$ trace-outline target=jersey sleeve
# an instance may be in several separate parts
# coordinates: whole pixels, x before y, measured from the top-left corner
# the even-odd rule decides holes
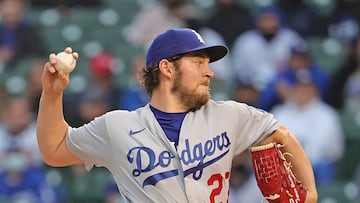
[[[239,113],[237,115],[237,119],[234,121],[237,122],[237,127],[235,135],[236,136],[235,141],[235,152],[236,154],[240,153],[250,147],[258,144],[262,141],[273,132],[280,126],[279,122],[276,120],[272,114],[257,108],[240,103],[235,107]]]
[[[73,128],[69,127],[67,132],[66,139],[66,143],[69,150],[85,162],[85,166],[88,171],[94,166],[107,166],[107,160],[110,160],[109,155],[111,154],[110,140],[106,127],[105,116],[101,116],[94,119],[93,121],[78,128]]]

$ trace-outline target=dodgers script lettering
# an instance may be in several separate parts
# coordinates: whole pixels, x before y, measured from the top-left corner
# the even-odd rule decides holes
[[[179,174],[178,170],[171,166],[172,160],[177,157],[169,151],[165,150],[157,154],[155,151],[148,147],[142,146],[138,146],[130,149],[127,155],[128,162],[135,167],[132,171],[132,175],[136,177],[149,174],[147,178],[143,181],[143,186],[149,185],[153,185],[162,180],[175,176]],[[191,174],[196,181],[202,177],[203,169],[213,164],[222,158],[229,152],[230,140],[225,131],[223,133],[201,143],[196,143],[192,145],[188,139],[185,140],[185,148],[178,152],[182,164],[186,166],[190,164],[198,163],[197,165],[184,171],[184,175],[185,177]],[[161,173],[156,173],[157,168],[161,169],[169,167],[168,171],[161,170]]]

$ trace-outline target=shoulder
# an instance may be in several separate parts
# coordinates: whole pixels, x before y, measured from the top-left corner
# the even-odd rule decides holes
[[[122,124],[131,122],[135,122],[135,120],[152,119],[153,117],[152,111],[150,109],[149,104],[131,111],[127,110],[114,110],[107,113],[103,115],[103,116],[107,122],[115,120],[116,121],[120,119]]]
[[[209,100],[209,102],[202,108],[200,110],[208,112],[215,112],[220,115],[233,115],[237,113],[244,114],[253,112],[258,113],[266,113],[266,112],[260,109],[248,105],[244,103],[238,102],[231,100],[222,101]]]
[[[108,112],[103,115],[102,117],[106,120],[121,118],[123,119],[126,118],[131,118],[131,117],[136,115],[136,111],[120,110],[114,110],[109,112]]]
[[[239,107],[244,105],[246,104],[238,102],[231,100],[216,100],[210,99],[204,107],[207,109],[219,109],[230,108]]]

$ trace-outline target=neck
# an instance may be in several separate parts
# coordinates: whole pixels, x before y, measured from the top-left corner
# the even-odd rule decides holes
[[[174,113],[185,112],[189,110],[179,101],[178,100],[175,95],[174,95],[169,91],[164,91],[154,90],[152,94],[151,100],[150,103],[152,106],[161,111],[169,113]]]

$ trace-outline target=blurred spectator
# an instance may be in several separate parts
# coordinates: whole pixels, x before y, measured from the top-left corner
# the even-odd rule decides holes
[[[331,20],[330,24],[328,28],[328,33],[329,37],[333,38],[341,43],[343,51],[345,52],[344,62],[341,67],[346,66],[345,63],[349,62],[349,58],[346,58],[349,54],[352,55],[354,50],[354,44],[356,44],[357,39],[360,33],[360,16],[359,12],[360,6],[360,1],[354,0],[339,0],[335,2],[336,6],[331,16]],[[342,71],[338,69],[338,75]],[[342,83],[341,81],[338,82]]]
[[[0,202],[19,203],[51,203],[55,202],[55,194],[53,190],[47,183],[45,177],[45,171],[39,167],[35,167],[28,164],[27,156],[22,149],[18,148],[11,148],[3,154],[5,158],[4,163],[4,169],[0,173]]]
[[[343,64],[337,70],[332,77],[334,78],[330,86],[331,91],[329,92],[328,103],[335,108],[339,110],[350,108],[349,110],[352,109],[350,112],[360,112],[359,106],[360,100],[360,47],[360,36],[355,40],[350,48],[347,53],[347,57]]]
[[[78,125],[84,124],[89,122],[95,118],[109,111],[110,111],[111,108],[109,104],[106,100],[106,96],[105,92],[97,88],[96,88],[91,91],[83,92],[85,93],[81,95],[79,107],[77,112],[79,117],[77,121]]]
[[[130,32],[127,34],[129,42],[137,46],[142,46],[146,47],[152,40],[156,35],[167,30],[167,29],[181,27],[186,27],[188,20],[195,18],[194,9],[186,0],[158,0],[160,1],[155,1],[146,5],[141,9],[138,12],[135,16],[133,21],[131,24]]]
[[[354,18],[348,15],[344,15],[340,16],[330,24],[328,29],[328,33],[330,37],[335,39],[340,42],[345,50],[346,51],[350,51],[347,49],[350,49],[360,32],[359,29],[359,22]]]
[[[309,5],[306,0],[278,0],[277,3],[282,10],[284,19],[285,26],[295,31],[305,38],[317,36],[323,37],[327,36],[327,29],[330,21],[328,17],[320,15],[314,10],[314,8]]]
[[[304,41],[297,33],[290,29],[283,27],[282,22],[280,9],[274,5],[271,5],[259,8],[255,16],[256,27],[240,35],[236,40],[233,47],[233,64],[236,70],[236,76],[238,80],[250,81],[260,92],[265,86],[274,76],[279,70],[283,70],[286,66],[288,58],[290,54],[291,47],[296,46],[299,42]]]
[[[27,159],[27,163],[38,166],[42,166],[43,164],[39,150],[36,137],[36,128],[35,119],[28,101],[25,97],[21,96],[17,96],[9,98],[5,101],[5,106],[3,114],[1,117],[0,130],[0,157],[2,157],[8,149],[13,148],[18,148],[22,150],[26,156]],[[5,166],[1,166],[4,162],[0,162],[0,171]]]
[[[131,74],[129,78],[128,84],[128,88],[124,89],[121,95],[119,108],[121,109],[130,110],[134,110],[145,105],[146,104],[150,101],[150,98],[146,93],[144,89],[139,83],[137,79],[137,74],[144,66],[145,68],[145,56],[141,55],[138,55],[133,58],[131,65]]]
[[[91,121],[94,117],[99,115],[108,111],[117,109],[120,102],[122,91],[117,85],[114,81],[113,75],[116,70],[118,66],[117,60],[115,56],[108,52],[102,52],[94,56],[89,59],[90,77],[89,85],[81,92],[68,95],[64,102],[68,103],[68,109],[65,109],[65,116],[69,118],[69,123],[74,126],[78,126],[87,122]]]
[[[321,99],[325,99],[329,86],[330,78],[324,70],[319,66],[313,62],[310,55],[307,46],[304,42],[291,48],[291,54],[288,61],[288,64],[284,70],[278,72],[272,80],[267,84],[265,88],[261,93],[259,101],[259,107],[267,111],[269,111],[276,105],[281,103],[287,99],[292,92],[292,86],[296,83],[297,75],[303,71],[309,71],[313,79]]]
[[[96,89],[104,93],[104,99],[108,104],[111,110],[117,109],[120,94],[121,90],[117,86],[114,81],[114,74],[117,70],[119,65],[116,57],[112,53],[108,52],[102,52],[92,57],[91,57],[89,61],[91,77],[90,86],[85,90],[91,92]]]
[[[206,43],[207,44],[226,44],[225,40],[222,34],[220,33],[215,29],[205,24],[198,20],[193,20],[188,22],[188,28],[192,29],[198,32]],[[210,64],[209,63],[210,67],[215,74],[214,77],[215,80],[221,80],[218,82],[223,82],[221,83],[227,82],[232,83],[233,81],[233,75],[234,71],[231,65],[231,58],[230,56],[226,56],[221,60],[217,61]]]
[[[252,168],[250,160],[250,155],[248,151],[246,151],[238,155],[233,158],[231,172],[230,180],[229,203],[252,203],[267,202],[264,198],[259,189],[254,175],[252,171]]]
[[[241,5],[238,1],[234,0],[216,0],[215,10],[213,14],[208,18],[204,25],[206,27],[208,27],[214,30],[222,36],[225,41],[226,45],[231,48],[235,40],[238,36],[252,27],[251,20],[251,16],[249,10]]]
[[[27,88],[26,93],[25,93],[30,103],[32,112],[36,115],[37,115],[38,111],[39,102],[42,90],[41,77],[43,71],[43,67],[47,60],[42,58],[38,58],[33,61],[31,65],[30,70],[27,76],[27,83],[28,81]]]
[[[233,78],[234,70],[232,65],[231,64],[231,57],[227,55],[222,60],[216,61],[210,64],[209,65],[211,69],[215,73],[214,78],[216,80],[221,80],[221,82],[225,82],[229,83],[233,82]],[[225,44],[225,42],[221,34],[210,28],[204,27],[197,30],[204,39],[207,44]]]
[[[251,84],[246,82],[240,81],[238,81],[235,85],[235,89],[233,93],[233,98],[235,101],[242,102],[255,107],[258,107],[259,97],[259,93],[257,89]]]
[[[290,95],[284,103],[275,107],[272,112],[277,119],[291,130],[301,143],[311,162],[314,170],[316,182],[319,187],[329,183],[334,180],[334,176],[336,171],[336,162],[342,157],[345,145],[343,131],[339,116],[335,110],[321,100],[313,78],[309,71],[302,71],[301,74],[298,74],[296,84],[292,90]]]
[[[15,66],[16,62],[24,58],[28,57],[39,56],[43,56],[46,52],[43,40],[36,27],[33,26],[26,17],[27,7],[26,0],[0,0],[0,13],[1,17],[0,28],[0,62],[10,66]]]

